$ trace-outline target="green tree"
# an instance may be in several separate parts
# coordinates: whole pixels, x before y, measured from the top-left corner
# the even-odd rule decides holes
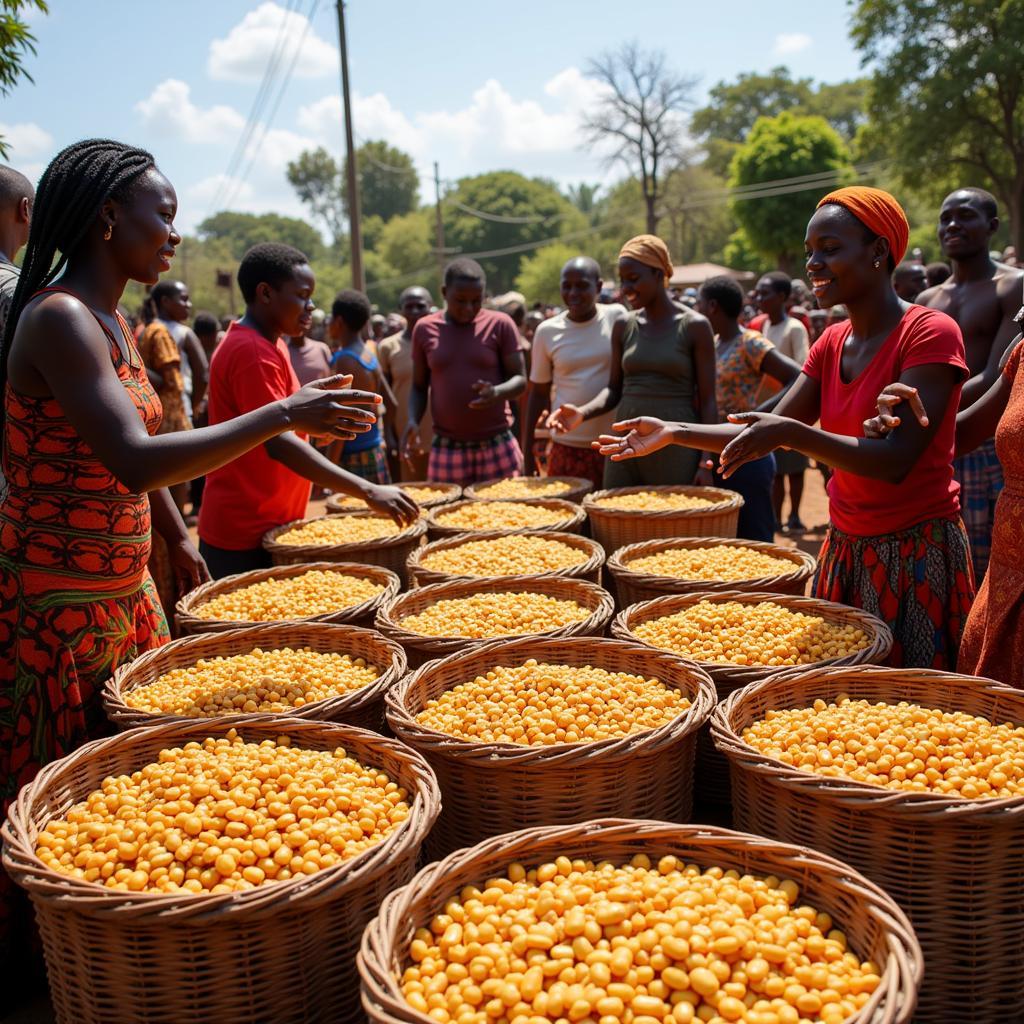
[[[519,272],[515,280],[515,288],[526,297],[528,305],[537,302],[557,304],[561,302],[560,291],[560,282],[561,270],[567,261],[581,254],[577,248],[564,243],[554,243],[537,250],[522,262]]]
[[[287,178],[301,201],[309,210],[311,216],[325,227],[329,236],[337,245],[343,238],[347,224],[343,200],[343,187],[340,168],[330,153],[323,146],[313,150],[303,151],[297,159],[288,163],[286,173]]]
[[[829,171],[834,172],[836,181],[842,181],[851,170],[847,148],[838,134],[823,118],[786,112],[775,117],[759,119],[732,160],[729,184],[734,188]],[[792,273],[798,265],[806,224],[814,208],[814,201],[822,186],[817,183],[807,189],[786,194],[734,198],[731,202],[732,213],[755,251],[772,260],[782,269]]]
[[[325,247],[319,234],[305,221],[272,213],[264,214],[254,214],[230,211],[223,211],[207,218],[198,225],[198,235],[203,240],[222,240],[226,242],[233,257],[238,261],[249,247],[261,242],[274,241],[293,246],[303,251],[313,260],[319,259],[324,253]]]
[[[364,217],[379,216],[385,223],[395,216],[408,213],[416,209],[419,202],[419,178],[412,159],[408,154],[382,141],[368,141],[356,150],[356,161],[358,170],[360,207]],[[342,166],[342,182],[348,168]],[[343,189],[343,201],[347,198]]]
[[[401,275],[432,268],[436,262],[434,251],[434,234],[435,230],[433,211],[425,209],[394,217],[383,226],[377,248],[378,254]]]
[[[724,250],[734,226],[726,195],[727,181],[704,165],[679,168],[669,178],[665,186],[662,236],[669,246],[675,264],[688,264],[702,262],[723,262]]]
[[[29,10],[33,8],[47,14],[49,9],[46,0],[0,0],[0,96],[8,95],[22,77],[32,83],[32,78],[25,66],[29,57],[36,54],[36,40],[25,17]],[[7,158],[8,148],[0,135],[0,157]]]
[[[598,184],[593,184],[581,182],[575,185],[569,185],[566,190],[567,197],[578,210],[589,218],[593,217],[598,205],[598,195],[602,186]]]
[[[958,182],[987,187],[1007,208],[1012,244],[1024,252],[1024,63],[1019,52],[1024,34],[1024,0],[858,0],[854,7],[851,32],[854,44],[875,69],[867,105],[875,138],[899,139],[890,154],[906,185],[919,188],[931,178],[933,194],[954,183],[953,174],[962,176]]]

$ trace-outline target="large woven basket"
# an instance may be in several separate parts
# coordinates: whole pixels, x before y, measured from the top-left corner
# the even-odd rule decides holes
[[[404,745],[360,729],[320,721],[263,717],[222,722],[169,723],[92,742],[46,767],[20,793],[3,828],[3,864],[11,878],[30,894],[43,942],[54,1009],[59,1024],[150,1024],[154,1021],[307,1022],[355,1022],[365,1019],[357,1007],[355,958],[362,926],[374,916],[385,894],[412,878],[420,845],[436,818],[440,796],[427,762]],[[114,891],[46,867],[35,854],[35,839],[45,824],[100,786],[105,778],[129,772],[155,760],[162,749],[221,734],[234,727],[247,740],[257,741],[288,734],[297,745],[326,750],[342,747],[363,763],[380,767],[409,792],[410,816],[387,839],[344,864],[244,892],[182,896],[149,892]]]
[[[906,701],[1024,725],[1024,692],[987,680],[926,670],[861,667],[786,672],[736,692],[718,707],[712,727],[715,742],[731,765],[734,809],[738,826],[786,841],[797,841],[844,858],[886,890],[911,917],[928,965],[916,1019],[931,1024],[948,1024],[957,1005],[971,1024],[994,1024],[1020,1018],[1024,984],[1024,798],[972,800],[883,788],[844,778],[822,776],[792,767],[756,751],[742,739],[742,732],[771,709],[803,707],[847,693],[853,699],[890,702]]]
[[[426,664],[392,690],[387,697],[387,720],[394,734],[424,755],[439,778],[444,809],[428,843],[429,856],[439,856],[505,831],[542,825],[568,824],[604,816],[650,815],[666,821],[688,821],[692,810],[693,770],[697,730],[708,720],[717,700],[711,679],[694,664],[653,649],[604,639],[580,639],[493,641],[473,651]],[[432,699],[499,666],[518,666],[530,660],[654,677],[688,697],[692,705],[664,726],[618,739],[537,747],[508,743],[483,744],[463,740],[422,725],[415,718]]]
[[[436,541],[414,551],[409,557],[407,566],[412,586],[420,586],[460,579],[495,578],[491,577],[475,577],[445,573],[425,567],[422,562],[431,554],[459,547],[465,543],[500,538],[509,534],[505,531],[498,530],[459,534]],[[596,542],[580,535],[554,531],[532,533],[536,537],[556,541],[580,551],[585,560],[570,567],[536,575],[547,577],[582,578],[597,584],[601,584],[601,572],[605,559],[604,551]]]
[[[821,662],[821,666],[878,663],[887,658],[893,642],[892,633],[882,621],[861,610],[819,599],[789,595],[732,591],[671,595],[647,601],[628,607],[617,615],[611,626],[611,636],[643,644],[633,631],[640,623],[673,614],[703,600],[718,602],[735,601],[751,605],[769,601],[795,612],[819,615],[831,621],[855,624],[872,637],[868,647],[844,658]],[[727,805],[730,798],[728,764],[712,743],[709,729],[704,729],[699,739],[697,776],[699,781],[699,794],[710,803]],[[777,666],[747,666],[710,662],[698,662],[714,680],[720,700],[751,682],[766,678],[781,671]]]
[[[862,1009],[843,1024],[907,1024],[911,1019],[923,967],[921,952],[907,918],[884,891],[840,861],[801,846],[795,846],[719,828],[636,820],[606,819],[572,825],[537,828],[494,837],[423,868],[409,884],[390,895],[364,933],[358,961],[364,1006],[372,1024],[432,1024],[433,1019],[413,1009],[402,996],[400,976],[411,962],[406,952],[416,929],[428,924],[461,889],[506,874],[512,862],[534,867],[563,855],[575,860],[624,862],[643,853],[655,861],[668,854],[705,867],[735,868],[739,873],[792,878],[800,887],[804,901],[830,914],[847,935],[851,949],[880,966],[882,982]]]
[[[402,645],[405,650],[410,668],[416,669],[428,661],[478,647],[495,638],[471,639],[464,637],[441,637],[427,636],[405,629],[400,622],[403,618],[418,613],[436,601],[468,597],[480,592],[537,592],[564,600],[573,600],[589,611],[584,619],[537,634],[536,638],[562,638],[603,635],[614,612],[613,599],[605,590],[585,580],[547,576],[525,576],[521,577],[457,580],[416,588],[392,599],[379,609],[376,621],[377,630]],[[510,636],[499,639],[505,642],[521,637]]]
[[[344,694],[313,702],[286,712],[291,717],[323,720],[342,723],[379,732],[384,722],[384,698],[387,692],[406,672],[406,657],[401,647],[372,630],[324,623],[297,623],[259,626],[225,632],[186,637],[146,652],[132,662],[119,668],[103,688],[102,699],[107,718],[120,730],[149,726],[170,721],[195,722],[195,717],[145,712],[128,705],[124,696],[138,687],[148,685],[168,671],[191,666],[201,659],[246,654],[257,647],[267,651],[287,647],[350,655],[376,667],[380,674],[368,685]]]
[[[415,500],[421,509],[427,509],[459,500],[462,496],[462,489],[459,484],[423,480],[421,481],[403,481],[398,486]],[[344,495],[330,495],[326,501],[326,508],[329,513],[365,512],[368,506],[359,498],[354,499]],[[427,500],[421,500],[416,493],[420,487],[444,492],[443,496]]]
[[[565,485],[565,490],[557,494],[551,494],[550,497],[575,503],[581,502],[586,494],[593,490],[593,481],[585,478],[564,476],[554,477],[517,477],[517,482],[525,483],[529,488],[531,484],[539,488],[554,482]],[[502,500],[511,501],[534,500],[528,496],[520,498],[506,498],[496,499],[495,495],[486,495],[486,489],[502,482],[505,478],[496,478],[475,484],[465,488],[464,494],[467,499],[475,500]]]
[[[564,518],[552,523],[541,526],[510,530],[502,529],[506,533],[528,533],[549,532],[580,533],[587,516],[581,506],[564,500],[551,498],[552,499],[518,499],[517,503],[546,507],[564,514]],[[470,504],[477,506],[487,504],[480,501],[463,500],[426,511],[424,515],[428,523],[429,537],[431,541],[468,533],[475,533],[483,531],[469,531],[459,526],[446,526],[441,517],[457,509]]]
[[[674,538],[649,541],[629,545],[614,552],[608,559],[607,570],[613,578],[620,608],[670,594],[724,591],[745,591],[803,595],[817,564],[814,556],[800,550],[757,541],[728,538]],[[655,575],[629,569],[630,563],[637,559],[670,550],[706,548],[711,547],[747,548],[791,563],[791,569],[777,575],[746,580],[710,581]]]
[[[287,566],[278,566],[232,575],[200,585],[180,599],[176,606],[176,618],[179,631],[183,635],[225,631],[248,627],[273,625],[278,623],[252,622],[213,619],[202,616],[202,606],[218,596],[269,580],[296,577],[310,571],[336,572],[364,578],[383,587],[381,593],[362,603],[332,612],[293,620],[297,622],[322,622],[336,624],[371,625],[380,605],[399,592],[400,582],[396,574],[379,566],[340,562],[311,562]]]
[[[583,500],[583,506],[588,516],[593,537],[609,552],[631,544],[662,538],[693,537],[735,537],[743,499],[737,492],[715,487],[681,486],[637,486],[598,491],[588,494]],[[656,511],[634,511],[604,507],[600,503],[602,499],[644,492],[678,494],[711,500],[716,504],[700,508]]]
[[[361,513],[348,512],[332,515],[294,521],[269,531],[263,538],[263,545],[276,565],[287,565],[315,560],[358,563],[382,566],[395,573],[405,587],[407,583],[405,564],[410,553],[423,543],[428,524],[422,516],[396,534],[351,544],[331,545],[300,545],[282,544],[276,539],[281,535],[304,524],[322,519],[344,519]]]

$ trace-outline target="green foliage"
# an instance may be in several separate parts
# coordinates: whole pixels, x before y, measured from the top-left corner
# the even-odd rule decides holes
[[[223,211],[207,218],[198,225],[198,236],[204,240],[223,240],[234,258],[239,261],[246,250],[257,243],[272,241],[294,246],[307,254],[312,262],[324,256],[324,244],[318,233],[305,221],[272,213],[254,214],[230,211]]]
[[[664,191],[661,235],[668,245],[674,262],[678,265],[709,261],[721,263],[724,259],[724,251],[734,227],[734,221],[724,194],[728,182],[704,165],[679,168],[667,178]]]
[[[29,57],[36,54],[36,39],[23,15],[32,7],[46,14],[49,9],[46,0],[0,0],[0,96],[8,95],[21,78],[34,81],[25,66]],[[8,149],[0,135],[0,157],[7,158]]]
[[[822,118],[785,112],[776,117],[759,119],[733,158],[729,183],[733,188],[832,170],[841,181],[850,168],[848,151],[838,133]],[[798,265],[805,228],[822,187],[817,185],[811,190],[746,200],[734,199],[731,203],[732,214],[756,252],[777,263],[779,267],[790,272]]]
[[[592,184],[581,182],[576,185],[567,186],[566,195],[570,202],[582,213],[589,218],[593,217],[598,205],[598,194],[602,186],[598,184]]]
[[[419,179],[412,158],[406,153],[381,141],[368,141],[356,150],[356,161],[358,170],[360,207],[364,217],[377,216],[387,223],[392,217],[409,213],[419,205]],[[342,167],[343,183],[346,167]],[[344,188],[341,195],[346,198]]]
[[[742,228],[737,228],[730,236],[728,241],[724,248],[723,259],[724,264],[732,269],[752,271],[759,274],[771,269],[762,254],[756,251],[745,232]]]
[[[392,218],[382,229],[377,250],[387,263],[399,274],[407,274],[431,267],[437,262],[433,249],[435,228],[433,211],[424,209]]]
[[[343,200],[344,187],[339,166],[330,153],[323,146],[313,150],[303,151],[295,161],[289,162],[286,172],[287,179],[295,190],[301,202],[307,206],[312,217],[321,223],[335,242],[339,242],[345,231],[346,222]]]
[[[564,243],[556,243],[537,250],[522,262],[519,272],[515,280],[515,289],[524,295],[529,306],[535,302],[561,304],[560,281],[561,271],[566,262],[581,254],[579,250]]]

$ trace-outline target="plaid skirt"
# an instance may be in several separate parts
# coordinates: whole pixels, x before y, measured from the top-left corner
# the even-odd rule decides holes
[[[371,482],[381,484],[389,484],[391,480],[386,454],[386,448],[383,442],[366,450],[348,453],[343,449],[339,464],[340,468]]]
[[[512,431],[508,429],[492,438],[476,441],[460,441],[435,435],[431,446],[428,468],[428,479],[433,481],[458,484],[464,486],[492,479],[505,478],[521,475],[523,468],[523,455],[519,444]]]
[[[975,591],[967,534],[960,519],[939,519],[924,521],[903,532],[870,537],[850,536],[830,526],[822,547],[813,589],[814,596],[862,609],[884,621],[893,631],[894,645],[887,663],[892,666],[955,670],[960,643]]]
[[[970,542],[975,578],[980,583],[988,567],[990,556],[996,504],[1004,485],[1002,468],[995,451],[995,441],[991,438],[974,451],[955,459],[953,465],[954,477],[961,485],[960,501],[962,517]]]

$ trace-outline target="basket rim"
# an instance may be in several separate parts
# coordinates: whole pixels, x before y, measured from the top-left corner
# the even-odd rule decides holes
[[[230,623],[231,629],[285,624],[327,622],[342,614],[347,619],[354,619],[372,613],[378,604],[399,592],[401,584],[397,574],[381,566],[354,562],[311,561],[278,565],[230,575],[203,583],[178,600],[175,607],[176,618],[182,627],[198,624]],[[281,576],[297,576],[310,571],[328,571],[374,579],[385,584],[383,592],[356,605],[297,619],[267,622],[213,619],[197,615],[195,609],[212,597]]]
[[[605,565],[615,577],[633,585],[661,589],[667,585],[686,584],[697,585],[707,583],[713,586],[731,586],[742,583],[769,592],[773,585],[795,583],[809,578],[817,568],[817,558],[799,548],[788,548],[772,543],[741,538],[707,537],[680,537],[676,538],[656,538],[624,545],[610,554]],[[692,549],[702,547],[744,547],[794,562],[791,571],[770,576],[715,582],[640,572],[629,568],[629,562],[644,556],[678,548]]]
[[[406,1003],[393,969],[408,919],[417,920],[416,906],[420,903],[443,905],[456,883],[450,879],[479,865],[480,881],[515,861],[531,865],[553,858],[551,849],[594,848],[587,860],[620,859],[621,854],[604,852],[620,840],[645,840],[661,849],[672,846],[685,860],[707,865],[710,856],[717,866],[726,867],[730,847],[749,851],[750,860],[757,862],[760,856],[781,859],[796,873],[814,869],[818,891],[814,898],[821,903],[821,892],[853,893],[864,916],[877,922],[887,957],[880,965],[882,982],[853,1019],[860,1024],[883,1020],[893,1024],[909,1024],[925,965],[921,948],[907,915],[883,889],[844,862],[815,850],[715,826],[694,824],[678,824],[641,819],[601,818],[577,824],[535,827],[491,837],[425,866],[409,882],[386,895],[378,913],[364,931],[357,960],[364,1009],[396,1010],[389,1020],[431,1024],[432,1019]],[[743,869],[761,875],[776,874],[778,866],[770,872],[750,866]],[[868,957],[874,951],[857,951]]]
[[[660,748],[674,744],[709,721],[717,702],[717,694],[711,677],[695,663],[667,652],[663,660],[655,650],[637,644],[597,637],[551,638],[526,637],[508,642],[502,639],[488,641],[478,647],[428,662],[403,678],[386,696],[387,721],[397,736],[415,749],[456,758],[465,763],[474,761],[524,767],[568,767],[578,762],[602,760],[610,761],[642,752],[648,755]],[[529,658],[544,656],[538,648],[569,646],[598,651],[602,648],[666,661],[688,675],[694,686],[690,694],[691,704],[666,724],[642,732],[586,743],[566,743],[541,746],[506,743],[482,743],[466,740],[420,724],[407,706],[411,693],[424,677],[462,661],[496,658],[495,664],[505,664],[505,658],[513,658],[517,664]],[[588,664],[599,668],[600,657],[594,656],[587,659]],[[671,685],[659,673],[658,679],[667,687]],[[645,674],[647,669],[637,669],[634,674]]]
[[[403,646],[411,645],[420,649],[445,646],[454,643],[475,645],[494,639],[507,641],[529,638],[556,637],[564,630],[574,631],[606,624],[614,613],[614,602],[610,593],[599,586],[581,578],[549,576],[525,575],[514,577],[481,577],[459,578],[414,588],[393,597],[378,608],[375,623],[377,629]],[[428,603],[431,597],[459,599],[481,591],[508,590],[533,590],[545,593],[553,589],[572,590],[578,588],[577,596],[586,595],[593,601],[587,616],[543,633],[519,634],[496,638],[477,638],[461,636],[430,636],[405,629],[401,624],[402,619],[395,619],[392,613],[404,603]],[[456,593],[445,595],[450,589]]]
[[[800,671],[787,670],[734,691],[719,703],[709,720],[715,745],[731,762],[770,777],[774,782],[831,801],[855,805],[864,810],[882,810],[896,814],[906,812],[914,814],[916,821],[922,816],[968,818],[973,821],[985,817],[1005,819],[1008,814],[1024,816],[1024,794],[1015,797],[970,799],[934,793],[890,789],[846,777],[830,777],[807,771],[764,754],[745,742],[733,724],[733,717],[741,712],[747,702],[784,684],[805,684],[809,687],[828,679],[841,679],[855,689],[860,682],[897,676],[905,682],[935,683],[954,682],[960,692],[971,689],[1020,700],[1024,725],[1024,691],[988,679],[929,669],[898,669],[875,665],[833,667],[820,670]],[[818,698],[808,694],[810,702]]]
[[[424,480],[399,481],[394,485],[403,490],[411,488],[424,488],[428,487],[447,492],[444,498],[434,499],[429,502],[416,502],[422,510],[441,504],[449,503],[460,499],[463,492],[461,485],[447,482]],[[332,502],[340,496],[333,494],[326,497],[325,504],[328,514],[348,514],[354,512],[363,512],[368,508],[365,504],[361,507],[347,508],[332,507]],[[352,496],[343,495],[347,498]]]
[[[281,639],[298,630],[313,631],[326,639],[332,636],[341,642],[353,636],[362,638],[388,652],[389,662],[370,683],[356,689],[308,703],[301,707],[279,712],[253,712],[254,715],[320,719],[324,716],[350,712],[381,698],[407,672],[407,659],[401,646],[374,630],[342,623],[304,622],[265,625],[210,633],[187,635],[145,652],[133,661],[120,666],[103,685],[101,699],[107,718],[116,723],[139,718],[148,725],[169,721],[186,722],[218,720],[235,721],[239,715],[195,716],[147,711],[129,706],[124,695],[138,688],[138,684],[132,685],[132,677],[145,668],[170,660],[181,651],[208,645],[240,645],[278,648],[293,645]],[[229,651],[198,654],[196,661],[214,657],[234,657],[247,651]],[[299,645],[309,646],[309,642],[295,641]]]
[[[530,498],[513,500],[507,503],[520,505],[525,504],[550,508],[567,513],[564,519],[532,527],[511,528],[501,532],[511,534],[563,531],[582,525],[586,518],[586,512],[583,505],[558,498]],[[479,506],[507,499],[464,499],[424,510],[424,517],[430,531],[437,536],[484,532],[469,530],[464,527],[450,526],[438,521],[439,516],[467,506]]]
[[[399,546],[424,535],[427,529],[427,522],[422,514],[411,524],[395,534],[344,544],[322,545],[293,545],[280,543],[276,538],[295,528],[315,522],[330,519],[345,519],[353,517],[377,518],[390,521],[390,517],[374,515],[360,510],[351,510],[346,512],[332,513],[295,520],[267,531],[262,538],[262,547],[270,553],[286,553],[295,557],[305,556],[316,557],[328,552],[353,554],[369,550],[386,549]]]
[[[638,516],[653,517],[662,520],[673,518],[686,519],[740,509],[745,503],[743,497],[737,492],[714,486],[678,485],[640,485],[620,488],[608,488],[591,492],[584,497],[582,505],[589,516],[625,519]],[[720,500],[711,505],[688,509],[638,510],[611,508],[601,505],[600,501],[608,497],[647,492],[651,491],[669,494],[681,494],[698,497],[710,497],[708,491],[720,496]]]
[[[282,903],[300,898],[311,900],[309,907],[333,896],[338,887],[367,883],[388,870],[398,845],[423,842],[440,813],[440,789],[433,771],[424,757],[403,743],[355,726],[287,716],[256,715],[233,721],[211,731],[211,721],[167,722],[92,741],[42,768],[38,775],[21,789],[0,831],[3,842],[2,866],[34,897],[72,902],[79,912],[98,915],[115,914],[119,917],[158,917],[162,920],[222,920],[229,915],[247,912],[251,919],[275,913]],[[325,733],[363,763],[372,763],[372,756],[384,752],[403,760],[417,789],[411,798],[409,816],[383,840],[348,861],[302,876],[241,892],[185,894],[112,890],[47,867],[35,854],[31,807],[44,799],[51,784],[73,770],[76,764],[120,746],[139,748],[154,743],[173,746],[225,733],[233,728],[246,740],[246,731],[259,733],[261,739],[284,734],[299,737]],[[68,808],[87,794],[83,790],[67,803]]]
[[[556,475],[558,476],[529,477],[523,476],[511,478],[507,477],[499,477],[476,482],[463,488],[463,494],[468,500],[481,501],[495,500],[512,501],[536,500],[528,495],[521,498],[489,498],[479,495],[480,491],[503,482],[509,479],[528,480],[533,480],[539,483],[553,481],[564,482],[570,485],[562,494],[580,493],[580,499],[594,489],[593,481],[587,478],[572,476]],[[558,494],[547,496],[560,500],[568,500]]]
[[[410,552],[406,564],[408,570],[418,578],[434,583],[446,582],[450,580],[511,579],[527,576],[554,577],[574,577],[599,570],[606,562],[605,549],[596,541],[581,535],[552,530],[531,531],[529,536],[565,544],[589,552],[585,561],[566,568],[542,573],[520,573],[507,576],[474,576],[463,574],[449,574],[423,566],[423,559],[431,554],[473,542],[494,540],[510,536],[522,536],[521,531],[490,530],[486,531],[469,531],[439,538]]]
[[[668,615],[704,600],[715,602],[735,601],[746,604],[770,602],[799,611],[816,612],[822,616],[834,619],[851,619],[872,634],[873,640],[866,648],[838,659],[829,659],[803,666],[738,665],[732,662],[714,662],[693,660],[715,677],[716,672],[759,672],[759,680],[766,673],[776,676],[782,669],[793,668],[805,671],[848,664],[864,664],[868,659],[886,656],[893,645],[893,633],[886,623],[861,609],[818,598],[758,591],[725,590],[668,594],[631,605],[621,611],[611,625],[613,636],[645,643],[633,633],[632,620],[644,621]]]

